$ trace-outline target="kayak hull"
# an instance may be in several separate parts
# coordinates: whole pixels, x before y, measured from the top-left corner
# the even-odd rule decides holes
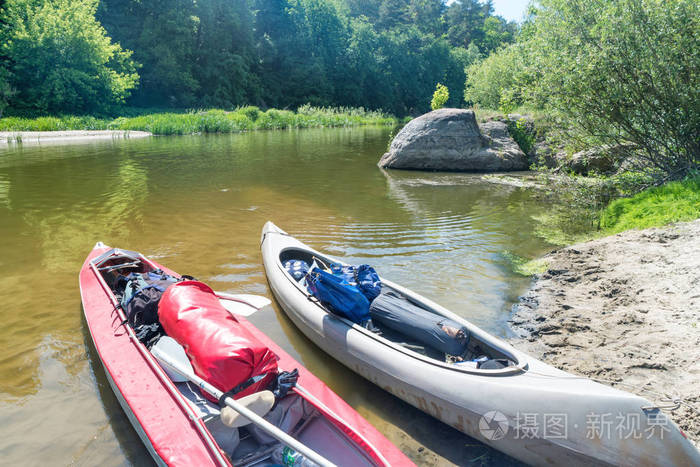
[[[138,419],[134,414],[123,396],[111,376],[102,363],[101,364],[104,372],[111,388],[128,419],[152,458],[158,466],[165,466],[167,465],[163,459],[159,456],[150,440],[146,434]]]
[[[459,370],[455,365],[439,364],[381,338],[359,326],[329,313],[313,300],[285,271],[279,258],[284,251],[304,250],[322,259],[338,261],[310,248],[269,222],[263,228],[262,255],[269,284],[280,306],[300,330],[323,350],[363,377],[412,405],[460,431],[518,459],[533,465],[567,464],[572,465],[700,465],[700,458],[697,451],[670,419],[657,410],[652,413],[641,409],[653,404],[642,398],[556,369],[521,352],[426,299],[382,278],[382,282],[470,327],[470,331],[496,344],[519,365],[510,373],[479,374]],[[606,421],[609,413],[614,421],[619,414],[629,415],[642,433],[652,426],[665,426],[664,439],[608,436],[595,430],[596,415]],[[559,428],[544,423],[562,419],[566,422]]]
[[[145,347],[136,339],[130,337],[120,315],[111,302],[111,292],[90,262],[107,251],[108,247],[98,244],[88,257],[80,273],[80,283],[84,314],[97,353],[111,387],[130,421],[157,465],[182,466],[232,465],[218,447],[201,420],[192,413],[191,408]],[[293,390],[317,409],[351,444],[354,451],[374,465],[389,466],[413,465],[408,458],[362,417],[323,383],[242,316],[256,307],[244,303],[251,297],[219,294],[223,307],[235,313],[240,325],[277,355],[279,369],[288,371],[297,368],[299,372],[298,387]],[[173,275],[177,274],[153,262],[149,263]]]

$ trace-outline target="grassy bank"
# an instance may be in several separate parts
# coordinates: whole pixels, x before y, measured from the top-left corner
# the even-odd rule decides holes
[[[112,120],[89,117],[70,116],[29,118],[9,117],[0,119],[0,131],[53,131],[76,130],[136,130],[147,131],[159,135],[177,135],[203,133],[230,133],[253,130],[268,129],[338,127],[368,125],[395,125],[397,121],[395,117],[376,111],[368,111],[361,108],[329,108],[302,106],[296,111],[270,109],[264,112],[256,107],[249,106],[230,111],[216,109],[178,113],[158,113],[129,117],[120,117]]]
[[[535,233],[552,244],[563,246],[618,233],[626,230],[659,227],[673,222],[688,221],[700,218],[700,176],[696,175],[681,181],[670,182],[661,186],[647,189],[632,195],[627,194],[620,181],[612,178],[580,177],[558,177],[551,180],[547,190],[543,192],[548,196],[557,196],[558,200],[552,206],[549,212],[533,217],[537,222]]]
[[[608,235],[631,229],[642,229],[661,226],[674,222],[689,221],[700,218],[700,176],[680,181],[673,182],[643,191],[632,197],[614,200],[602,211],[600,223],[602,232]]]
[[[658,187],[650,188],[628,197],[616,198],[609,202],[602,202],[600,193],[609,189],[610,179],[601,180],[594,177],[559,177],[554,185],[559,191],[560,199],[553,204],[549,212],[535,216],[535,234],[553,245],[566,246],[616,234],[627,230],[660,227],[676,222],[685,222],[700,219],[700,174],[683,180],[671,182]],[[543,272],[549,265],[541,259],[533,259],[520,257],[506,250],[500,253],[513,272],[527,276]],[[618,180],[615,192],[617,197],[624,192]],[[550,190],[541,192],[552,197],[551,186]],[[567,180],[572,186],[566,185]]]

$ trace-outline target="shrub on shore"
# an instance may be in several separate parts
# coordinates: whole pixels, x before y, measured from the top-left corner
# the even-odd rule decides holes
[[[689,173],[700,168],[700,113],[696,110],[700,94],[700,3],[695,0],[541,0],[533,3],[516,43],[500,49],[467,69],[465,99],[469,102],[510,112],[514,105],[526,105],[541,109],[550,116],[563,143],[582,149],[604,145],[619,146],[621,152],[657,170],[657,180],[681,180]]]
[[[438,83],[435,90],[430,104],[432,110],[437,110],[443,107],[449,98],[449,92],[448,88],[440,83]]]
[[[354,126],[367,125],[393,125],[397,123],[396,118],[378,111],[368,111],[362,108],[347,108],[315,107],[307,105],[301,107],[296,111],[270,109],[264,112],[256,107],[249,106],[230,111],[215,109],[182,113],[157,113],[127,117],[120,117],[113,120],[73,116],[27,118],[9,117],[0,119],[0,131],[51,131],[74,130],[100,130],[104,129],[148,131],[158,135],[178,135],[202,133],[232,133],[251,130],[297,128]]]

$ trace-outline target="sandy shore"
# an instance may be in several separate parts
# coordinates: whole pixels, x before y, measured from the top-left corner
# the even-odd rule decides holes
[[[0,144],[28,143],[58,142],[63,141],[81,141],[101,139],[138,138],[142,137],[153,136],[150,132],[140,131],[108,130],[74,130],[70,131],[29,131],[7,132],[0,132]]]
[[[561,369],[589,377],[644,397],[661,405],[668,405],[663,396],[680,397],[683,402],[677,410],[666,411],[696,444],[700,444],[700,220],[662,228],[628,232],[567,247],[547,255],[548,270],[537,278],[529,292],[521,298],[511,322],[514,329],[523,339],[512,342],[516,347]]]

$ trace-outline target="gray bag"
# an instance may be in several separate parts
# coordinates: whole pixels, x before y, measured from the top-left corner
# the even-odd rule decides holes
[[[455,321],[430,312],[415,305],[394,291],[385,291],[373,300],[370,306],[370,314],[373,322],[387,327],[411,338],[425,345],[450,355],[460,356],[464,354],[467,348],[469,337],[468,329]]]

